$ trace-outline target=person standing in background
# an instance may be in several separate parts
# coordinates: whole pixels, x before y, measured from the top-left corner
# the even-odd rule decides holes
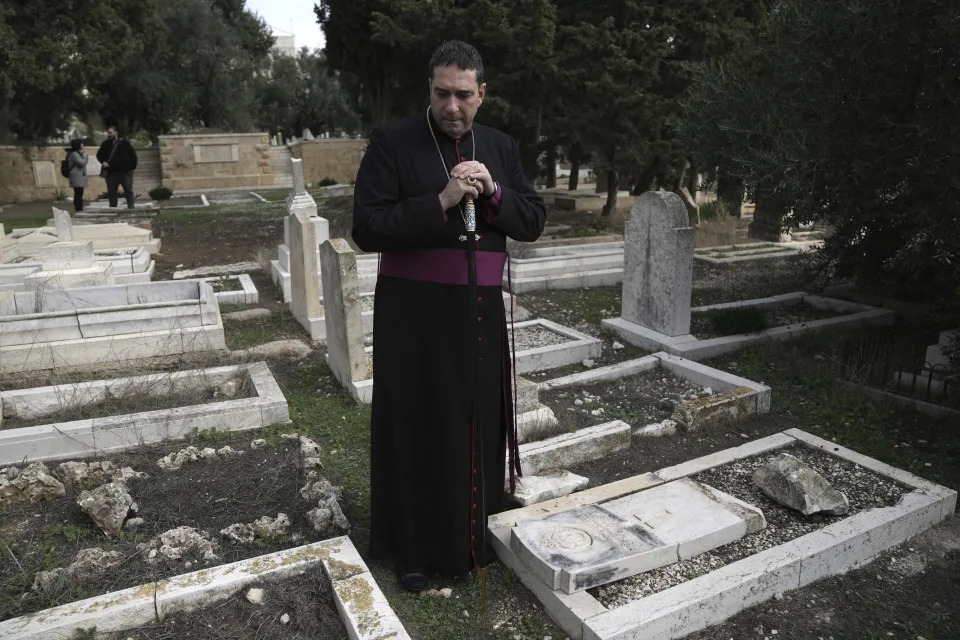
[[[83,211],[84,205],[83,198],[84,190],[88,185],[88,176],[87,171],[88,155],[85,151],[81,140],[77,139],[73,139],[70,146],[67,159],[69,167],[69,182],[74,192],[74,204],[75,212]]]
[[[121,136],[116,126],[110,125],[107,130],[108,138],[101,145],[96,156],[106,173],[105,177],[108,193],[109,207],[116,208],[118,199],[118,188],[122,183],[124,190],[124,194],[128,209],[134,209],[133,173],[137,165],[137,155],[129,141]]]

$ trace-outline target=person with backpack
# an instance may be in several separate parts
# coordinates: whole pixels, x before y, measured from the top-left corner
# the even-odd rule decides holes
[[[118,199],[118,188],[122,183],[128,209],[134,209],[133,173],[137,165],[137,154],[129,141],[121,137],[116,126],[110,125],[107,130],[108,138],[101,144],[96,157],[101,162],[107,186],[109,207],[116,208]]]
[[[62,163],[61,172],[64,176],[69,178],[69,182],[74,192],[74,201],[75,212],[83,211],[83,198],[84,190],[88,185],[88,176],[87,171],[88,155],[85,151],[81,140],[73,138],[67,151],[67,157]]]

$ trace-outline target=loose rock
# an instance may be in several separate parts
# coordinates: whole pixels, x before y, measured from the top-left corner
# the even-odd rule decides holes
[[[46,466],[41,462],[34,462],[22,470],[16,467],[10,467],[0,470],[0,503],[9,503],[26,502],[32,504],[45,500],[63,496],[66,491],[64,485],[50,474]]]
[[[246,595],[246,599],[251,603],[257,605],[261,605],[263,602],[264,594],[264,590],[260,588],[251,588]]]
[[[766,465],[758,468],[753,475],[753,481],[765,494],[778,503],[809,515],[817,513],[825,513],[831,515],[844,515],[850,510],[849,502],[846,496],[832,487],[826,479],[811,467],[789,454],[784,453],[779,455]]]
[[[112,537],[120,533],[125,519],[131,510],[135,512],[139,509],[123,483],[110,482],[91,491],[82,491],[77,500],[77,503],[83,511],[89,515],[97,525],[108,537]]]
[[[179,560],[186,556],[199,556],[206,560],[213,560],[217,558],[215,551],[217,545],[206,532],[190,527],[179,527],[160,534],[148,542],[140,546],[140,550],[148,561],[153,564],[160,558],[171,560]]]
[[[257,450],[267,446],[267,441],[264,439],[254,439],[250,444],[251,450]]]

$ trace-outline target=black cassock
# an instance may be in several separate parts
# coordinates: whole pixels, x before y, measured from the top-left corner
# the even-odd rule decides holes
[[[507,237],[531,242],[541,235],[545,221],[544,204],[525,179],[515,141],[497,130],[477,124],[458,139],[450,138],[431,121],[446,167],[445,171],[425,115],[383,125],[373,132],[356,180],[353,237],[360,250],[381,252],[382,265],[376,286],[374,328],[374,383],[371,432],[371,555],[394,558],[400,570],[422,569],[457,576],[485,563],[479,543],[485,515],[501,511],[508,434],[513,435],[512,392],[504,307],[500,285],[478,287],[474,318],[468,305],[468,286],[384,274],[387,259],[402,262],[412,256],[458,255],[450,250],[465,252],[464,223],[457,207],[443,211],[437,197],[448,181],[447,171],[462,161],[475,159],[485,164],[500,190],[496,196],[477,200],[478,262],[484,252],[505,252]],[[480,452],[474,449],[471,417],[483,439],[483,473],[473,466]],[[477,378],[476,413],[471,416],[471,366]],[[484,492],[472,478],[484,477]],[[476,501],[484,493],[486,510]]]

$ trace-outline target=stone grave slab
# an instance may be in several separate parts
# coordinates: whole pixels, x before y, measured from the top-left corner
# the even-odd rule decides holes
[[[661,567],[731,542],[765,527],[765,522],[759,510],[716,490],[688,479],[681,479],[601,505],[588,505],[519,524],[512,530],[511,547],[520,559],[551,588],[571,593]]]
[[[326,240],[320,247],[320,254],[325,293],[324,306],[327,346],[327,362],[338,381],[355,395],[355,382],[367,380],[371,377],[363,340],[364,332],[361,314],[356,255],[345,239]]]
[[[792,429],[657,471],[595,487],[565,497],[490,516],[491,542],[500,558],[540,600],[549,614],[573,640],[673,640],[723,621],[742,610],[770,599],[775,595],[866,564],[882,552],[905,541],[951,516],[956,508],[957,492],[797,429]],[[585,590],[570,594],[549,588],[512,550],[512,537],[515,525],[577,507],[609,504],[613,500],[732,462],[799,445],[855,464],[906,487],[909,492],[894,506],[866,510],[828,525],[819,530],[736,561],[702,575],[615,608],[608,608]]]

